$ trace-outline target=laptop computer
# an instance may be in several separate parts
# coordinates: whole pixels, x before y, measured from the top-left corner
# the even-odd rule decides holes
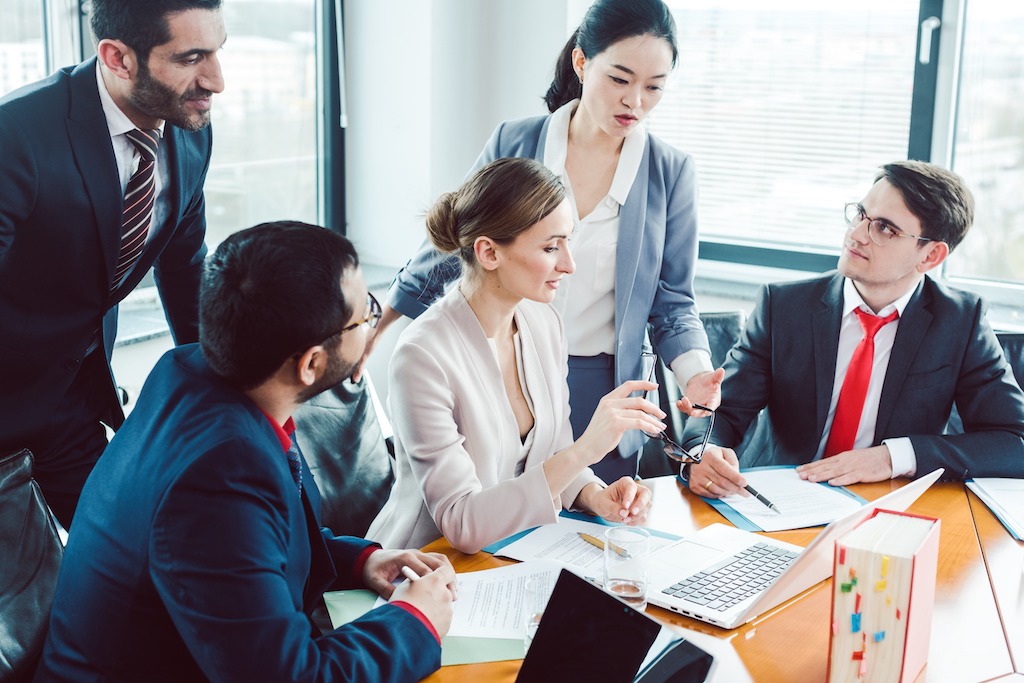
[[[651,604],[718,626],[729,629],[748,622],[832,575],[835,540],[868,517],[877,509],[904,511],[944,473],[940,468],[830,523],[804,548],[722,524],[714,524],[659,551],[651,559],[648,599]]]

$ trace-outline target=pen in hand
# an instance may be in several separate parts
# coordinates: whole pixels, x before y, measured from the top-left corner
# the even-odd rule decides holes
[[[413,570],[407,566],[402,566],[401,573],[411,582],[418,581],[421,577]]]
[[[748,485],[743,488],[759,501],[777,514],[782,514],[780,510],[768,499],[757,491],[752,486]]]

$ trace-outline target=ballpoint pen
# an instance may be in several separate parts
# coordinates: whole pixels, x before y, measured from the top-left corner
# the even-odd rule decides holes
[[[782,514],[780,510],[768,499],[757,491],[752,486],[748,485],[743,488],[759,501],[777,514]]]
[[[578,536],[583,540],[588,543],[603,550],[605,547],[605,542],[602,540],[589,534],[581,532],[577,532]],[[624,558],[629,559],[630,557],[628,551],[612,543],[612,550],[617,554]]]

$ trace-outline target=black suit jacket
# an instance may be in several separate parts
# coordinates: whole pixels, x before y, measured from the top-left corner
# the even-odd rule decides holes
[[[943,466],[948,477],[997,476],[1024,477],[1024,395],[1013,376],[977,296],[940,285],[926,276],[909,302],[900,321],[881,394],[873,444],[895,437],[909,437],[915,452],[919,476]],[[801,464],[813,459],[823,432],[833,389],[843,296],[843,276],[833,273],[815,279],[764,286],[741,339],[730,352],[724,365],[726,373],[711,442],[737,449],[760,411],[765,409],[758,437],[740,455],[741,467],[774,464]],[[688,447],[698,442],[707,420],[689,420],[684,440]],[[944,434],[954,402],[963,418],[964,434]]]
[[[116,332],[117,306],[155,263],[155,277],[171,329],[178,344],[198,338],[198,285],[206,252],[203,186],[210,159],[212,140],[209,128],[193,133],[167,125],[162,146],[168,155],[170,175],[166,180],[170,201],[167,224],[153,236],[129,278],[113,294],[108,291],[119,251],[123,201],[112,144],[99,97],[94,58],[74,67],[69,67],[0,99],[0,442],[16,442],[39,430],[68,388],[98,329],[109,362]],[[116,427],[124,419],[111,382],[109,421]]]

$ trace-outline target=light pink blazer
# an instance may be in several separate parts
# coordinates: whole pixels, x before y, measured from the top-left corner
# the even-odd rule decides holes
[[[389,405],[395,433],[396,479],[388,501],[369,528],[366,536],[388,548],[420,547],[444,535],[457,549],[470,554],[497,540],[527,528],[556,521],[559,508],[570,508],[583,486],[601,481],[586,468],[558,498],[552,501],[541,463],[553,454],[573,444],[569,415],[566,343],[560,317],[550,305],[524,300],[518,305],[515,316],[522,348],[523,375],[535,412],[533,445],[527,456],[525,471],[516,478],[515,471],[522,449],[518,426],[506,395],[495,356],[468,302],[457,286],[407,327],[398,341],[389,369]]]

